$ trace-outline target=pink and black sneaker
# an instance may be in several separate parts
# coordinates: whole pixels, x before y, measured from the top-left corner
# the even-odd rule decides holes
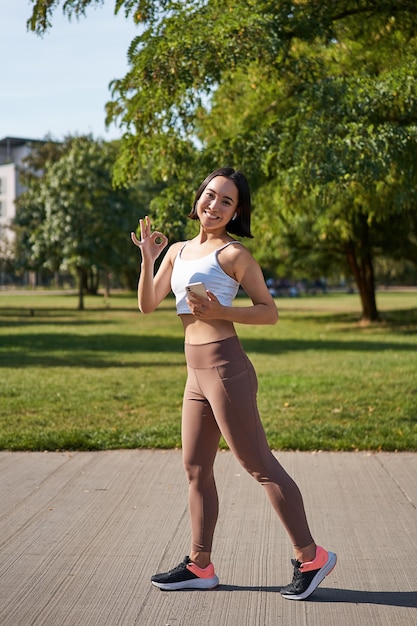
[[[292,563],[294,567],[293,579],[291,583],[281,589],[281,593],[284,598],[295,600],[303,600],[310,596],[322,581],[335,567],[337,559],[336,555],[332,552],[328,552],[323,548],[317,545],[315,560],[302,563],[296,560],[292,559]]]
[[[200,568],[186,556],[183,562],[173,569],[165,573],[157,574],[151,577],[152,584],[163,590],[200,589],[212,589],[219,584],[219,580],[215,573],[213,564],[211,563],[205,568]]]

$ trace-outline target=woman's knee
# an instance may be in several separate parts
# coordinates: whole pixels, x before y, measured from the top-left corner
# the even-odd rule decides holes
[[[271,452],[266,459],[264,455],[260,455],[256,458],[252,457],[250,460],[238,458],[240,463],[247,473],[251,476],[258,482],[262,484],[264,483],[275,482],[277,471],[277,465],[275,457],[274,458]]]
[[[210,482],[214,480],[214,474],[212,466],[204,466],[202,465],[184,462],[184,469],[187,479],[189,483],[194,483],[200,486],[203,486]]]

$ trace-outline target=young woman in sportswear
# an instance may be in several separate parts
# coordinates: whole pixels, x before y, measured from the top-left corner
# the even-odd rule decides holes
[[[267,288],[260,267],[248,250],[231,236],[252,237],[250,230],[251,203],[249,186],[244,174],[229,167],[214,170],[199,186],[189,218],[200,221],[199,235],[189,241],[175,243],[168,250],[156,274],[154,270],[155,261],[168,243],[166,236],[151,229],[150,218],[140,219],[140,240],[132,233],[132,242],[141,249],[142,262],[138,288],[138,307],[144,313],[153,312],[172,289],[176,298],[177,312],[184,326],[185,348],[188,376],[184,392],[182,418],[182,439],[183,461],[189,484],[189,507],[192,533],[190,553],[181,564],[169,571],[152,577],[152,584],[164,590],[191,589],[211,589],[219,583],[211,561],[212,541],[218,515],[218,498],[213,469],[221,434],[242,466],[263,486],[294,547],[294,572],[292,582],[280,591],[285,598],[306,599],[336,564],[336,555],[316,545],[309,530],[301,494],[296,484],[283,468],[269,448],[257,408],[257,381],[255,372],[237,337],[234,324],[275,324],[279,318],[274,301]],[[251,301],[251,305],[236,307],[232,305],[240,284]],[[186,285],[204,282],[207,295],[198,295],[195,291],[187,292]]]

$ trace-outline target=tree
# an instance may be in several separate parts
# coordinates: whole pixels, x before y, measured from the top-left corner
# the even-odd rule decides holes
[[[168,181],[189,181],[189,163],[194,163],[194,174],[219,163],[234,163],[248,171],[256,199],[255,220],[269,243],[274,236],[302,251],[308,242],[324,258],[342,254],[358,285],[364,320],[378,319],[375,297],[374,257],[381,252],[415,257],[417,241],[415,223],[417,86],[415,81],[417,42],[417,6],[413,0],[237,0],[229,4],[217,0],[180,2],[165,0],[117,0],[115,7],[142,24],[142,32],[129,46],[130,69],[125,77],[113,82],[113,101],[107,104],[108,121],[117,121],[127,129],[115,173],[118,182],[130,181],[138,162],[152,161],[154,174]],[[29,26],[38,32],[48,27],[56,0],[37,0]],[[93,0],[65,0],[64,9],[68,15],[83,13]],[[264,245],[261,256],[274,260]]]
[[[30,249],[30,258],[37,266],[42,265],[54,271],[64,268],[74,272],[78,278],[79,298],[79,309],[83,309],[85,285],[89,282],[91,292],[96,292],[98,285],[98,272],[102,270],[106,274],[125,271],[127,266],[137,266],[137,255],[129,243],[129,233],[146,210],[138,206],[139,196],[134,188],[114,188],[112,184],[112,169],[116,153],[116,145],[84,137],[68,138],[56,159],[44,161],[42,174],[27,176],[26,181],[28,188],[19,201],[18,219],[22,231],[27,233],[30,225],[30,235],[24,235]],[[29,212],[34,216],[28,223],[27,217]],[[42,155],[38,154],[35,158],[42,162]]]
[[[19,169],[18,175],[21,186],[25,189],[24,193],[17,197],[16,204],[16,214],[12,227],[15,232],[15,238],[13,256],[16,271],[27,270],[37,272],[42,270],[46,261],[44,257],[34,254],[30,240],[33,235],[41,226],[45,219],[45,207],[41,200],[41,183],[45,168],[59,159],[69,147],[68,142],[59,143],[47,138],[44,143],[37,143],[32,146],[29,155],[24,159],[23,164]],[[52,266],[52,270],[57,269]]]
[[[417,93],[414,79],[416,42],[409,34],[394,28],[380,31],[375,27],[374,39],[363,41],[357,33],[358,21],[349,30],[344,22],[342,35],[334,34],[329,44],[297,42],[288,55],[289,74],[283,62],[277,67],[265,67],[253,62],[244,72],[234,72],[229,81],[223,81],[212,98],[210,111],[204,116],[203,137],[209,150],[216,156],[229,151],[233,161],[240,159],[258,183],[257,199],[262,208],[260,212],[261,231],[268,245],[260,255],[271,260],[274,240],[285,240],[292,253],[287,256],[289,261],[311,260],[308,249],[320,254],[321,260],[344,257],[355,279],[361,298],[363,320],[377,320],[374,281],[374,259],[376,254],[396,254],[417,258],[416,213],[416,115]],[[280,219],[271,220],[271,210],[274,206]]]

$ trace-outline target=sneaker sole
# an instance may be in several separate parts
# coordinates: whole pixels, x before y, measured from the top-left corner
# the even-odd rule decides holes
[[[160,583],[151,581],[153,585],[164,591],[171,591],[187,589],[192,589],[209,590],[214,588],[218,586],[219,580],[217,576],[213,576],[215,577],[205,579],[203,578],[198,578],[175,583]]]
[[[282,597],[293,600],[303,600],[310,596],[326,576],[330,574],[336,565],[337,557],[335,553],[329,551],[328,554],[329,558],[325,565],[319,570],[312,580],[308,588],[301,594],[282,594]]]

